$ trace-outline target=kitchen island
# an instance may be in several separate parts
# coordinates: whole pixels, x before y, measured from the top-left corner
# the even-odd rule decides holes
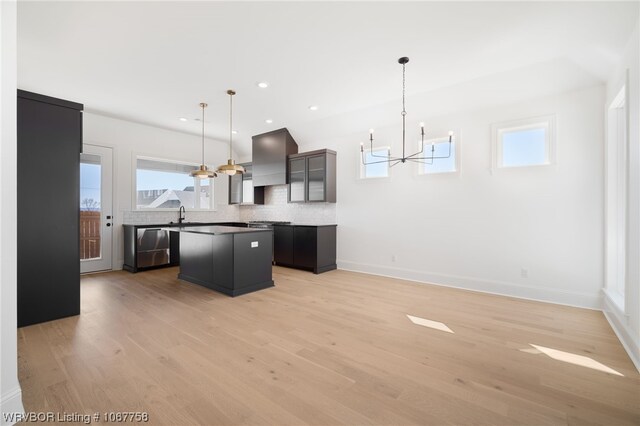
[[[171,230],[180,233],[180,271],[177,278],[212,289],[233,297],[255,291],[274,286],[272,275],[272,261],[273,231],[269,229],[246,228],[227,226],[189,226]]]

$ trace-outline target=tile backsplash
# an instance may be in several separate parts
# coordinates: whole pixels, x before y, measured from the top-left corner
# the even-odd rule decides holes
[[[287,203],[288,189],[288,185],[279,185],[265,188],[265,205],[240,206],[240,222],[262,220],[287,221],[297,223],[320,224],[336,224],[336,203]]]
[[[223,204],[217,204],[217,210],[213,212],[201,211],[186,211],[186,222],[213,222],[238,221],[242,222],[266,220],[281,221],[287,221],[304,224],[336,224],[336,203],[287,203],[288,185],[265,187],[265,205],[240,206]],[[178,209],[174,211],[125,211],[121,213],[124,224],[161,224],[178,221]]]
[[[185,216],[187,222],[212,222],[239,221],[239,211],[238,206],[230,206],[226,204],[216,204],[216,211],[190,211],[187,209]],[[174,211],[126,211],[122,212],[123,224],[161,224],[178,221],[178,209]]]

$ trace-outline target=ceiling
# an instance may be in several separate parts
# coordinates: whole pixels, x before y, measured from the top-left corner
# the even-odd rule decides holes
[[[20,88],[83,103],[87,111],[199,135],[199,101],[209,102],[206,120],[208,137],[224,140],[228,138],[228,88],[235,88],[234,112],[239,154],[250,152],[251,135],[283,127],[318,131],[340,121],[344,131],[367,131],[373,118],[391,105],[398,111],[401,92],[401,68],[396,61],[401,55],[412,58],[407,67],[407,98],[428,101],[433,93],[446,100],[449,88],[473,92],[475,82],[486,82],[496,94],[506,92],[522,96],[539,94],[537,88],[550,87],[558,91],[605,81],[613,70],[638,18],[638,2],[568,2],[564,3],[478,2],[393,2],[111,2],[22,2],[18,5],[18,83]],[[492,97],[492,92],[478,90],[476,102]],[[335,117],[352,117],[349,128]],[[256,86],[261,80],[271,84],[264,90]],[[526,84],[512,76],[529,76]],[[318,105],[318,111],[308,110],[310,105]]]

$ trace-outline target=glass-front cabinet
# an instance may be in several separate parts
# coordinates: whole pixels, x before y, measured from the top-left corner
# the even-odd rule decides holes
[[[288,202],[305,202],[306,198],[306,185],[307,181],[306,170],[306,157],[302,157],[289,160],[289,169],[290,175],[289,182],[289,195]]]
[[[229,204],[240,204],[244,205],[259,204],[264,204],[264,187],[254,187],[253,182],[252,163],[243,163],[242,165],[245,169],[245,173],[233,175],[229,177]]]
[[[294,154],[289,156],[289,196],[288,201],[292,203],[315,202],[336,202],[336,152],[324,149],[305,153]]]

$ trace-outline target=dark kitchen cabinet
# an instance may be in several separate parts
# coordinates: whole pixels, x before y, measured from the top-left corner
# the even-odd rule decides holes
[[[289,160],[289,168],[290,174],[288,202],[305,202],[306,198],[307,179],[306,172],[306,157],[302,157]]]
[[[243,163],[242,166],[245,167],[245,173],[230,176],[229,183],[229,204],[242,204],[247,205],[260,204],[264,204],[264,187],[255,187],[253,183],[253,170],[252,163]]]
[[[313,226],[309,225],[274,225],[274,261],[276,265],[312,271],[317,274],[336,269],[336,225]]]
[[[336,152],[326,149],[303,153],[301,153],[289,156],[289,171],[290,175],[289,184],[289,192],[288,201],[291,203],[308,202],[336,202]]]
[[[228,202],[230,205],[235,204],[242,204],[242,175],[235,174],[229,177],[229,198]]]
[[[281,129],[258,135],[252,137],[252,150],[253,186],[258,187],[277,185],[283,185],[289,183],[288,165],[287,156],[298,153],[298,146],[294,139],[286,128]]]
[[[142,225],[123,224],[124,258],[123,269],[134,273],[151,269],[180,265],[180,234],[177,230],[181,225],[173,222],[168,224],[148,224]],[[184,223],[184,226],[223,226],[246,227],[247,223],[237,222],[212,222],[210,223]],[[171,229],[176,227],[176,232]]]
[[[274,233],[274,261],[276,264],[287,265],[293,265],[294,261],[294,241],[293,236],[294,227],[290,226],[280,226],[274,225],[273,229]]]
[[[80,182],[80,155],[82,148],[82,115],[83,105],[34,93],[18,90],[17,98],[17,306],[19,327],[80,314],[79,194]]]

